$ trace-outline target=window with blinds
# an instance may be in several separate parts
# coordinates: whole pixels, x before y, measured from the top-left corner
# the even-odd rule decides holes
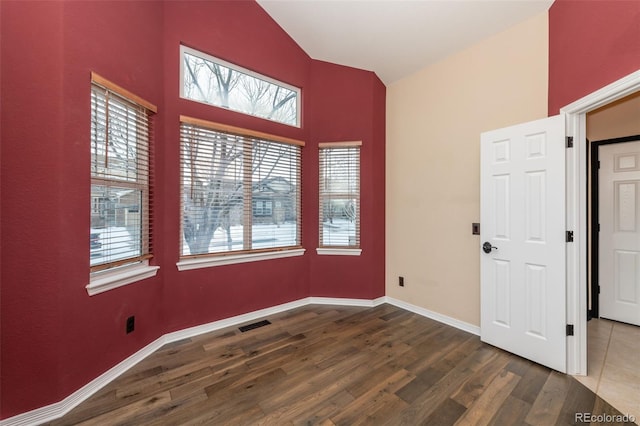
[[[319,185],[319,247],[360,248],[360,150],[361,142],[319,143],[319,168],[320,172]]]
[[[301,194],[301,150],[303,142],[183,116],[181,120],[181,200],[182,224],[181,257],[287,249],[301,246],[300,198]]]
[[[150,188],[151,168],[150,145],[150,113],[156,112],[156,107],[93,72],[91,90],[91,204],[90,259],[91,273],[122,265],[139,262],[151,257],[151,231],[152,215],[150,209]]]

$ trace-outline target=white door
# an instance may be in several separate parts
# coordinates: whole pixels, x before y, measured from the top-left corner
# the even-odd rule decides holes
[[[488,245],[489,254],[481,247],[481,340],[498,347],[559,371],[566,372],[566,265],[565,252],[566,240],[565,217],[565,131],[564,115],[549,118],[483,133],[481,137],[481,245]]]
[[[600,145],[599,150],[600,169],[599,174],[599,219],[600,223],[599,244],[599,283],[600,287],[599,312],[601,317],[640,325],[640,141],[607,145]]]

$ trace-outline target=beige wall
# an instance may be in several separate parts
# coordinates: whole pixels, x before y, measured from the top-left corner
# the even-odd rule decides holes
[[[640,133],[640,92],[638,92],[587,114],[587,138],[591,141],[596,141],[621,137],[639,135]]]
[[[545,117],[547,113],[548,67],[548,19],[545,13],[479,43],[396,83],[387,87],[386,210],[386,295],[477,326],[480,322],[480,238],[471,234],[471,223],[479,221],[479,204],[480,132]],[[398,287],[398,276],[405,277],[405,287]]]

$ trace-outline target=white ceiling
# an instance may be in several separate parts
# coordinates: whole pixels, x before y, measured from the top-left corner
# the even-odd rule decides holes
[[[554,0],[257,0],[260,5],[312,58],[375,72],[384,83],[388,85],[480,40],[545,11],[551,6]]]

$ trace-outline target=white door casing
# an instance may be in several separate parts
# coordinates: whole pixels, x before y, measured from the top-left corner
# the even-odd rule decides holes
[[[599,242],[599,259],[598,282],[600,286],[599,316],[640,326],[640,141],[605,145],[599,146],[599,219],[600,223]]]
[[[562,372],[566,372],[566,326],[565,188],[565,117],[561,115],[483,133],[481,137],[481,244],[487,242],[494,247],[489,254],[480,249],[481,261],[481,339],[488,343]]]
[[[574,230],[574,243],[567,246],[567,316],[569,323],[574,324],[574,338],[567,339],[568,374],[587,375],[587,254],[587,168],[586,117],[587,113],[632,94],[640,91],[640,70],[637,70],[561,108],[560,112],[566,115],[567,134],[574,137],[574,149],[567,149],[567,227]]]

